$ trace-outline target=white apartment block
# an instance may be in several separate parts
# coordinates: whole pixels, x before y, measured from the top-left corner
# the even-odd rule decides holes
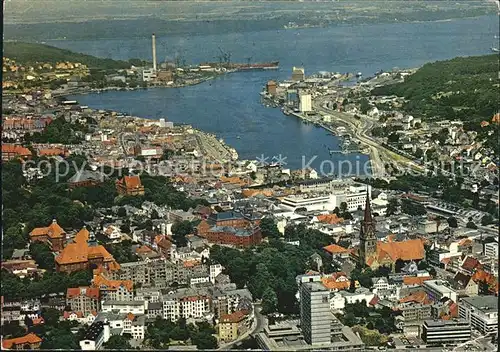
[[[117,301],[109,300],[104,302],[103,300],[101,310],[103,312],[111,312],[116,310],[120,313],[124,313],[126,314],[130,313],[138,315],[144,315],[146,312],[146,301]]]
[[[210,265],[209,269],[210,275],[210,281],[213,285],[215,282],[215,278],[221,273],[222,273],[223,268],[222,265],[218,264],[212,264],[214,265]]]
[[[312,111],[312,98],[311,94],[301,94],[299,97],[299,108],[300,112],[308,112]]]
[[[466,297],[461,299],[459,303],[459,316],[469,322],[471,326],[485,335],[496,333],[498,329],[498,297],[494,296],[476,296],[474,297]]]
[[[163,313],[164,319],[175,321],[182,317],[186,319],[193,318],[202,318],[211,313],[211,309],[210,296],[197,291],[193,289],[187,289],[185,290],[179,290],[175,293],[173,293],[163,296]]]
[[[486,243],[484,246],[484,252],[485,256],[490,257],[488,258],[498,259],[499,252],[498,245],[498,236],[496,239],[497,241],[495,242]]]
[[[457,302],[457,292],[451,288],[448,282],[441,280],[428,280],[423,282],[424,289],[429,296],[433,300],[439,300],[445,297],[450,298],[453,302]]]

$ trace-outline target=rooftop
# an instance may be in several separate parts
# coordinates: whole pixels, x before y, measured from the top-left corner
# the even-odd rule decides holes
[[[468,297],[462,298],[462,301],[466,302],[472,306],[476,309],[484,313],[498,312],[498,297],[492,295],[490,296],[480,296]]]

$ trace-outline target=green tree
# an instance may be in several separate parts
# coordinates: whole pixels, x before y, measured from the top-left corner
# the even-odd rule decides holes
[[[341,213],[345,213],[347,212],[348,206],[346,202],[342,202],[341,201],[340,208]]]
[[[105,349],[112,350],[121,350],[132,349],[132,347],[130,344],[129,339],[122,335],[112,335],[107,342],[104,343],[104,345]]]
[[[466,225],[466,228],[473,229],[477,229],[477,225],[471,220],[469,220]]]
[[[53,270],[55,265],[54,259],[54,255],[47,244],[39,242],[35,242],[30,245],[29,250],[30,250],[30,254],[40,268],[48,270]]]
[[[61,317],[61,314],[59,310],[52,308],[43,308],[41,314],[44,320],[44,324],[47,326],[57,326]]]
[[[446,219],[448,220],[447,221],[450,228],[456,228],[458,227],[458,223],[456,218],[454,217],[450,217]]]
[[[344,317],[343,321],[344,325],[351,327],[355,325],[357,322],[356,316],[352,313],[347,313]]]
[[[117,216],[121,217],[125,217],[127,216],[127,212],[125,208],[123,207],[119,207],[117,211]]]
[[[421,148],[417,148],[415,151],[414,155],[417,159],[421,159],[423,157],[424,153],[422,149]]]
[[[386,216],[390,216],[396,213],[398,209],[399,203],[398,199],[396,198],[393,198],[389,199],[386,210]]]
[[[16,321],[9,321],[5,323],[2,326],[2,333],[4,337],[8,338],[12,338],[24,336],[27,333],[26,328],[19,325],[19,321],[15,320]]]
[[[362,98],[360,101],[360,109],[361,113],[365,115],[369,110],[371,106],[370,106],[369,102],[366,98]]]
[[[496,223],[495,222],[494,218],[489,214],[487,214],[483,216],[481,220],[481,224],[482,226],[486,226],[492,224]]]
[[[278,298],[275,291],[269,287],[265,290],[265,291],[262,298],[262,312],[263,314],[267,314],[272,313],[276,311],[278,302]]]
[[[203,332],[196,332],[192,338],[193,343],[194,343],[199,350],[205,350],[216,349],[218,346],[217,340],[213,335]]]
[[[278,238],[279,238],[281,234],[280,233],[273,218],[267,217],[266,217],[261,220],[260,225],[261,232],[263,237]]]
[[[400,135],[396,133],[393,133],[389,134],[388,138],[388,142],[392,144],[397,144],[399,142],[400,136]]]
[[[193,225],[190,221],[184,220],[186,221],[181,221],[177,222],[172,225],[172,232],[173,236],[172,236],[176,244],[177,245],[181,247],[186,246],[187,242],[186,235],[194,233],[194,229]]]

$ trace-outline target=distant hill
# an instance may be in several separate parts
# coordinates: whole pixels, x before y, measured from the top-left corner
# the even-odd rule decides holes
[[[13,59],[22,64],[28,64],[37,62],[52,63],[67,61],[72,62],[78,62],[86,65],[92,69],[122,69],[131,67],[131,63],[126,61],[119,61],[111,59],[100,58],[89,55],[73,52],[69,50],[62,49],[47,45],[42,44],[19,42],[4,42],[3,47],[3,56]]]
[[[406,78],[404,82],[375,88],[372,92],[373,95],[395,95],[405,97],[409,101],[404,107],[408,113],[430,119],[458,119],[468,122],[477,123],[484,119],[490,119],[498,110],[498,54],[480,56],[462,57],[425,64],[414,74]]]

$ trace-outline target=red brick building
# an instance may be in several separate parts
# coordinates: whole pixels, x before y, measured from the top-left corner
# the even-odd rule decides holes
[[[197,234],[201,237],[206,238],[209,242],[213,243],[234,245],[240,247],[244,247],[258,244],[262,241],[261,232],[259,227],[261,215],[257,213],[243,213],[235,211],[229,211],[210,215],[206,220],[201,221],[197,228]]]
[[[144,195],[144,187],[141,182],[140,177],[136,175],[132,176],[125,176],[121,179],[117,180],[116,184],[117,192],[122,195],[128,195],[133,196],[140,195]]]
[[[94,236],[91,236],[88,230],[85,227],[78,232],[73,241],[66,246],[55,259],[56,265],[56,271],[70,273],[72,272],[103,267],[109,270],[118,270],[120,267],[113,257],[103,246],[98,244]]]
[[[63,249],[66,238],[66,234],[64,230],[58,225],[55,218],[52,223],[48,227],[38,228],[33,229],[29,234],[31,243],[32,242],[38,241],[47,243],[51,247],[52,251],[59,251]]]
[[[239,247],[246,247],[259,244],[262,240],[260,228],[258,227],[243,229],[236,228],[232,227],[212,227],[203,237],[212,243],[233,245]]]

